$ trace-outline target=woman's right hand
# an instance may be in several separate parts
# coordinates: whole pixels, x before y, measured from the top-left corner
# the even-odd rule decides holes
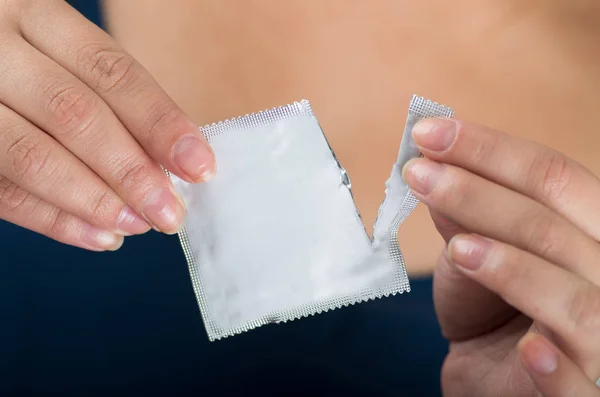
[[[188,182],[201,182],[211,177],[215,170],[214,155],[196,126],[165,93],[143,67],[114,42],[111,37],[87,20],[62,0],[0,0],[0,154],[0,218],[37,232],[64,243],[95,251],[114,250],[121,246],[124,236],[144,233],[151,227],[165,233],[175,233],[182,223],[185,209],[160,165]]]

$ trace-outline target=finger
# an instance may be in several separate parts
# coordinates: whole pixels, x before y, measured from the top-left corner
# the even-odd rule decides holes
[[[538,390],[545,397],[600,397],[600,389],[583,372],[575,363],[547,339],[540,335],[533,333],[529,333],[522,338],[518,346],[519,356]]]
[[[429,119],[418,123],[413,131],[414,138],[424,154],[434,160],[458,166],[534,199],[546,205],[567,218],[595,239],[600,242],[600,181],[596,176],[579,164],[560,153],[542,145],[484,127],[458,121]]]
[[[450,262],[445,250],[440,256],[433,275],[433,291],[435,308],[444,337],[449,340],[455,342],[471,339],[490,332],[504,325],[514,318],[518,311],[507,304],[496,294],[475,281],[467,277]],[[438,231],[447,243],[456,235],[467,233],[464,228],[430,208],[431,216]],[[455,293],[460,290],[460,294]]]
[[[94,251],[117,250],[123,243],[123,236],[97,228],[70,214],[44,201],[23,189],[7,179],[0,176],[0,218],[12,223],[46,236],[57,241],[74,246]]]
[[[0,174],[17,184],[27,191],[57,207],[103,229],[128,234],[146,231],[148,227],[144,221],[135,215],[134,211],[123,202],[117,194],[113,191],[96,175],[72,154],[57,142],[11,110],[0,104]]]
[[[452,342],[458,342],[475,338],[493,331],[506,324],[519,313],[504,301],[495,293],[474,280],[464,275],[449,259],[446,250],[440,257],[433,276],[433,291],[435,308],[444,337]]]
[[[431,217],[437,230],[440,234],[447,244],[455,234],[464,233],[467,231],[459,225],[433,209],[429,209]]]
[[[504,325],[514,318],[518,311],[507,304],[496,294],[475,281],[467,277],[461,272],[449,261],[446,250],[440,256],[433,275],[433,291],[435,308],[444,337],[450,341],[459,342],[464,340],[471,339],[492,331]],[[467,232],[464,228],[434,210],[430,209],[431,216],[438,231],[447,243],[457,234],[463,234]]]
[[[198,128],[160,87],[143,67],[113,41],[111,37],[88,21],[64,1],[34,2],[26,11],[27,15],[21,19],[21,31],[24,37],[38,49],[88,85],[104,100],[151,157],[176,175],[189,182],[197,182],[210,179],[215,171],[214,156],[208,144],[200,133]]]
[[[538,255],[600,285],[600,266],[589,266],[600,258],[600,245],[576,226],[547,207],[529,198],[455,166],[440,164],[428,159],[418,159],[408,162],[403,171],[404,180],[414,191],[415,196],[431,208],[469,231],[494,238]]]
[[[498,294],[509,304],[528,316],[546,326],[564,341],[562,345],[573,358],[596,376],[600,376],[600,291],[600,287],[588,282],[580,277],[527,252],[506,244],[473,235],[456,235],[448,246],[449,257],[464,274]]]
[[[147,219],[159,230],[172,233],[178,230],[183,220],[184,208],[174,192],[171,182],[156,162],[149,157],[116,117],[108,106],[90,89],[61,67],[22,40],[16,49],[7,55],[13,65],[28,64],[28,68],[8,68],[0,84],[0,100],[51,135],[84,162],[133,208]],[[142,233],[150,228],[140,219],[141,229],[129,231],[133,233]]]

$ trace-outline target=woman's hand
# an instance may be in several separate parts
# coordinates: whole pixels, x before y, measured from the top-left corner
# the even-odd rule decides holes
[[[0,0],[0,218],[43,234],[61,242],[92,250],[114,250],[122,244],[123,236],[144,233],[151,227],[166,233],[176,233],[182,222],[185,209],[159,164],[188,182],[207,180],[214,172],[214,156],[195,125],[163,91],[147,72],[106,34],[61,0]]]
[[[427,120],[418,124],[413,132],[414,138],[428,159],[413,160],[404,168],[404,177],[417,196],[429,207],[438,229],[448,243],[447,250],[442,254],[434,276],[434,291],[436,308],[444,334],[452,343],[442,374],[445,396],[492,396],[599,397],[600,391],[594,383],[600,376],[600,217],[600,180],[589,171],[574,161],[546,147],[481,127],[450,120]]]

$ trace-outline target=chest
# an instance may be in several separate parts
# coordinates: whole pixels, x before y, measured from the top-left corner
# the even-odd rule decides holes
[[[426,96],[453,107],[458,117],[485,124],[559,149],[600,175],[600,134],[597,112],[600,106],[600,3],[594,0],[563,1],[471,0],[446,1],[382,0],[375,2],[335,0],[306,0],[301,2],[255,1],[238,2],[231,0],[219,2],[195,2],[189,14],[175,18],[166,10],[161,16],[162,23],[171,23],[174,28],[156,38],[157,54],[143,54],[164,86],[200,124],[304,98],[309,98],[336,154],[351,176],[358,206],[369,229],[375,218],[389,170],[396,156],[408,101],[413,93]],[[420,258],[428,249],[434,233],[424,210],[419,211],[406,229],[412,232],[402,238],[409,239],[409,263],[432,262],[433,258]]]

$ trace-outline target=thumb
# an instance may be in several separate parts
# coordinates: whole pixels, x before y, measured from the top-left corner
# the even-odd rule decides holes
[[[498,296],[475,281],[466,277],[463,273],[459,271],[449,258],[446,247],[439,258],[434,274],[434,300],[436,312],[445,337],[451,341],[460,341],[468,339],[490,332],[506,323],[515,316],[518,312],[507,304]],[[438,231],[448,244],[455,235],[468,233],[465,229],[436,212],[430,210],[431,216]]]
[[[450,341],[457,342],[470,339],[492,331],[502,326],[515,317],[518,312],[506,303],[498,296],[473,280],[468,278],[457,270],[455,264],[449,260],[446,250],[440,256],[434,274],[434,284],[433,289],[435,309],[444,335]]]
[[[430,215],[432,219],[437,230],[447,244],[456,234],[465,233],[467,232],[464,228],[445,217],[440,213],[432,209],[429,209]]]

